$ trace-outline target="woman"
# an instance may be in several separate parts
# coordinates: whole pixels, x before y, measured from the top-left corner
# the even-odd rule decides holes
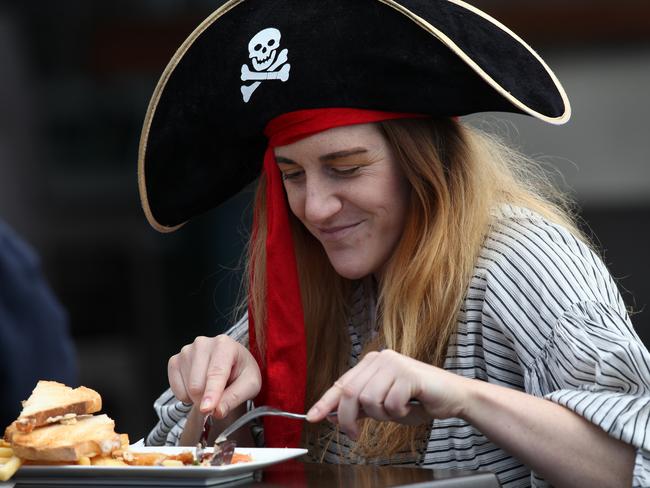
[[[648,486],[649,356],[636,336],[614,282],[573,223],[566,208],[523,159],[488,136],[463,125],[453,116],[486,110],[519,111],[553,123],[564,123],[571,115],[565,93],[548,67],[522,40],[478,10],[458,1],[406,2],[287,2],[284,9],[274,5],[243,9],[238,2],[225,2],[182,46],[162,78],[147,115],[140,155],[140,187],[147,219],[159,230],[172,231],[194,214],[218,204],[261,172],[252,162],[267,146],[255,204],[255,222],[249,251],[249,313],[224,336],[197,339],[169,360],[170,390],[155,403],[162,419],[147,442],[195,444],[207,413],[228,424],[252,400],[295,411],[308,410],[309,427],[274,419],[263,426],[266,445],[306,445],[313,458],[333,462],[368,462],[495,470],[504,486]],[[236,50],[209,53],[246,38],[251,66],[242,65]],[[332,410],[338,413],[338,428],[324,421]],[[243,84],[226,75],[234,67]],[[380,22],[358,30],[369,17]],[[226,95],[239,88],[241,99]]]

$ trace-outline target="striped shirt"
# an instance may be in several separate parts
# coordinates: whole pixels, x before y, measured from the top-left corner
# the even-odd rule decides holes
[[[562,405],[603,429],[611,436],[633,446],[636,452],[632,486],[650,488],[650,354],[636,334],[616,285],[602,261],[584,244],[565,229],[526,209],[506,206],[501,209],[480,253],[458,319],[457,330],[449,345],[444,368],[459,375],[515,389]],[[485,469],[496,473],[503,487],[545,487],[549,485],[529,468],[494,444],[479,431],[461,418],[432,421],[427,440],[419,452],[406,451],[384,459],[362,460],[348,456],[355,443],[342,433],[334,433],[323,458],[323,462],[371,462],[376,464],[413,465],[438,469]],[[177,401],[168,389],[153,405],[160,420],[146,439],[149,445],[177,444],[190,406]],[[348,327],[352,344],[349,365],[356,365],[363,347],[374,329],[374,299],[362,281],[355,291]],[[247,322],[245,317],[227,333],[247,346]]]

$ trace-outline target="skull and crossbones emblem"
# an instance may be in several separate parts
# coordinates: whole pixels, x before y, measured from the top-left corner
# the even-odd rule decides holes
[[[281,35],[280,31],[275,28],[266,28],[256,34],[250,41],[248,46],[249,56],[253,69],[251,70],[247,64],[243,64],[241,68],[241,80],[245,82],[248,81],[254,81],[254,83],[247,85],[242,85],[241,90],[244,102],[248,103],[252,94],[260,85],[262,81],[269,80],[280,80],[284,82],[288,80],[291,65],[288,62],[288,49],[279,50]]]

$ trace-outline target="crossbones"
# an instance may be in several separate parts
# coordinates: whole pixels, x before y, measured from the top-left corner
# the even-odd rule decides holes
[[[287,63],[288,57],[288,49],[282,49],[274,63],[265,71],[251,71],[246,63],[241,66],[241,81],[248,81],[259,80],[250,85],[242,85],[241,90],[244,102],[248,102],[253,92],[258,88],[262,81],[278,79],[284,82],[288,80],[291,65]],[[281,65],[282,67],[276,71]]]

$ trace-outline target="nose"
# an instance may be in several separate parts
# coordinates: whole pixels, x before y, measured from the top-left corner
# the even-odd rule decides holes
[[[305,219],[310,223],[316,225],[322,224],[335,215],[341,210],[343,203],[340,197],[332,187],[327,182],[317,178],[307,179],[304,207]]]

